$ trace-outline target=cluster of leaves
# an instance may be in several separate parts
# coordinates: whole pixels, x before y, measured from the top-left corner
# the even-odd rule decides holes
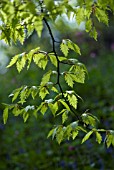
[[[14,56],[7,67],[9,68],[15,64],[19,73],[24,68],[26,64],[28,70],[32,61],[41,69],[45,70],[49,60],[54,65],[57,70],[48,70],[44,75],[39,86],[34,86],[30,87],[26,86],[23,86],[13,91],[10,97],[12,97],[12,102],[16,102],[14,104],[10,105],[5,104],[5,107],[3,115],[4,123],[7,123],[8,113],[10,109],[15,116],[22,115],[25,123],[31,113],[37,118],[37,112],[40,112],[44,115],[49,108],[54,117],[62,115],[62,125],[58,125],[53,129],[49,133],[48,137],[52,135],[52,138],[56,137],[57,142],[60,143],[65,139],[75,139],[79,132],[85,132],[86,134],[82,140],[82,143],[89,139],[90,135],[95,133],[97,142],[101,144],[102,138],[99,132],[108,132],[101,129],[96,128],[97,121],[96,117],[90,114],[84,113],[80,115],[76,113],[78,98],[80,97],[74,92],[73,87],[74,83],[84,83],[86,70],[85,66],[76,59],[75,58],[71,59],[68,55],[69,50],[73,50],[74,53],[81,54],[80,49],[77,44],[73,43],[71,40],[65,39],[60,42],[60,49],[63,54],[63,56],[58,55],[56,49],[55,43],[58,43],[53,36],[52,31],[48,23],[48,19],[54,22],[57,17],[65,13],[69,18],[73,14],[78,24],[80,24],[83,20],[85,23],[85,29],[87,33],[95,39],[97,39],[97,33],[94,22],[94,18],[97,18],[99,22],[102,22],[108,25],[108,19],[107,10],[114,10],[113,6],[114,2],[111,0],[109,2],[100,0],[96,1],[88,1],[78,0],[74,6],[69,0],[57,1],[48,0],[40,1],[24,1],[14,0],[15,1],[2,0],[0,7],[0,15],[2,22],[0,27],[1,31],[0,39],[4,39],[6,43],[11,44],[12,40],[16,44],[18,40],[23,44],[26,38],[30,36],[35,29],[39,37],[41,36],[42,30],[44,26],[43,23],[44,22],[49,32],[52,43],[52,51],[50,52],[41,51],[40,47],[33,49],[29,52],[25,52],[21,54]],[[41,100],[41,104],[38,106],[29,105],[25,106],[25,104],[30,96],[34,99],[39,97]],[[113,131],[107,131],[110,133],[106,133],[106,143],[108,147],[112,144],[114,145],[114,138]],[[70,114],[74,114],[76,121],[66,126],[64,126]],[[62,87],[60,80],[61,77],[64,78],[67,84],[72,89],[64,90]],[[66,64],[70,67],[68,71],[61,72],[61,64]],[[53,99],[48,96],[54,92],[54,96]],[[54,82],[53,77],[56,77]]]

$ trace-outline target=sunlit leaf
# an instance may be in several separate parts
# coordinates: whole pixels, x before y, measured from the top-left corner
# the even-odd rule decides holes
[[[83,143],[90,138],[90,137],[93,132],[92,130],[90,131],[86,134],[82,140],[82,144]]]
[[[8,107],[6,107],[3,112],[3,121],[5,125],[7,123],[8,115]]]

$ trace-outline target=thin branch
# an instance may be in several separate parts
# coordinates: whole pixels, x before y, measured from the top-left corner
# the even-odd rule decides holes
[[[49,33],[51,37],[52,43],[53,52],[55,55],[57,62],[57,74],[58,72],[57,79],[57,83],[59,87],[63,97],[65,97],[63,95],[63,91],[61,86],[60,83],[60,61],[59,61],[57,53],[55,47],[55,42],[56,42],[53,35],[50,27],[46,19],[44,17],[43,19],[48,29]]]
[[[58,84],[60,90],[63,98],[68,105],[69,105],[69,103],[64,96],[63,90],[60,83],[60,64],[62,62],[60,62],[55,48],[55,44],[56,42],[52,33],[52,31],[46,19],[44,17],[43,19],[48,29],[52,42],[52,46],[53,52],[56,58],[57,62],[57,74],[58,72],[57,77],[57,83],[55,84]],[[80,119],[80,118],[75,112],[72,108],[71,106],[70,108],[72,113],[76,116],[79,121]]]

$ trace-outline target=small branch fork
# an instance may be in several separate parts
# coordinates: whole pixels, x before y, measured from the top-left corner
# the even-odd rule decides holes
[[[43,20],[47,27],[52,41],[52,50],[56,58],[57,62],[57,83],[55,84],[58,84],[60,90],[62,95],[63,99],[65,99],[65,101],[69,106],[68,100],[67,102],[65,96],[64,98],[63,90],[60,83],[60,64],[61,62],[59,60],[55,47],[55,43],[59,43],[55,41],[57,40],[55,40],[53,35],[52,32],[52,31],[46,19],[47,18],[43,18]],[[76,116],[78,120],[81,120],[79,116],[77,115],[72,107],[70,107],[72,113]]]
[[[43,19],[48,29],[49,33],[51,37],[52,42],[52,46],[53,52],[56,58],[57,62],[57,74],[58,72],[57,79],[57,83],[59,87],[62,94],[63,99],[64,97],[62,88],[60,84],[60,61],[59,61],[57,53],[55,48],[55,44],[56,42],[53,35],[50,27],[46,19],[44,17]]]

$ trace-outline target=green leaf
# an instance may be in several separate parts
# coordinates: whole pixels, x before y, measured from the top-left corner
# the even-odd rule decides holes
[[[64,110],[66,111],[62,114],[62,125],[68,118],[68,110]]]
[[[48,108],[48,107],[47,103],[43,103],[43,104],[40,110],[43,115],[45,114]]]
[[[93,116],[90,116],[92,115],[88,113],[84,113],[83,115],[82,113],[82,119],[84,123],[88,125],[89,124],[94,127],[96,124],[97,119]]]
[[[39,90],[39,96],[41,97],[42,101],[48,93],[49,95],[49,93],[46,87],[41,87]]]
[[[72,139],[74,140],[77,136],[79,132],[77,131],[73,131],[72,134]]]
[[[73,80],[70,74],[68,73],[64,73],[65,79],[65,80],[70,87],[73,87],[73,83],[74,85]]]
[[[49,103],[48,105],[53,115],[55,116],[55,115],[59,108],[58,106],[58,102],[53,103],[55,104]]]
[[[52,71],[50,70],[46,73],[45,73],[43,77],[41,82],[41,86],[43,86],[48,82],[49,82]]]
[[[58,89],[53,86],[51,89],[53,92],[59,93],[59,91],[57,90]]]
[[[45,53],[37,52],[39,53],[35,53],[33,57],[33,61],[35,62],[38,67],[43,68],[43,70],[45,70],[45,66],[46,68],[48,62],[47,55]]]
[[[19,57],[17,62],[16,65],[18,72],[20,73],[24,67],[26,63],[27,57],[26,59],[26,54],[24,53],[21,54],[17,57]]]
[[[13,95],[12,102],[16,100],[19,95],[19,94],[22,89],[22,88],[23,87],[19,88],[13,91],[9,96],[10,97],[12,97]]]
[[[67,103],[61,99],[57,101],[59,101],[69,112],[70,110],[70,109]]]
[[[60,46],[60,48],[64,55],[67,56],[68,54],[68,48],[67,44],[65,40],[63,40]]]
[[[59,145],[62,141],[63,141],[64,137],[63,127],[62,129],[61,125],[57,130],[56,137],[56,139]]]
[[[88,116],[88,120],[90,125],[95,126],[96,124],[96,119],[94,117],[90,116]]]
[[[53,134],[55,130],[55,128],[53,129],[51,129],[48,134],[47,138],[48,138],[53,135]]]
[[[38,88],[36,86],[32,86],[31,89],[31,95],[34,100],[37,95],[38,93]]]
[[[83,21],[85,20],[85,12],[83,7],[81,8],[80,6],[76,11],[76,21],[78,24],[78,25]]]
[[[60,62],[66,60],[68,58],[64,57],[58,56],[58,58]]]
[[[83,143],[87,140],[88,140],[91,135],[93,132],[93,130],[90,131],[86,134],[82,140],[82,144]]]
[[[80,49],[78,45],[74,43],[70,40],[67,40],[68,48],[71,49],[80,55],[81,55]]]
[[[13,57],[10,62],[8,66],[6,67],[8,68],[15,64],[16,63],[18,59],[18,55],[17,55]]]
[[[96,131],[95,134],[96,132],[96,139],[99,144],[102,142],[102,136],[100,135],[101,134]]]
[[[41,37],[42,32],[43,28],[43,26],[42,17],[41,19],[37,18],[36,18],[34,22],[35,30],[36,30],[39,37]]]
[[[113,136],[109,134],[106,136],[106,141],[107,147],[111,147],[110,146],[113,140]]]
[[[71,125],[68,125],[65,131],[68,141],[72,135],[72,132],[71,134],[72,130],[72,129]]]
[[[93,27],[89,34],[89,35],[95,39],[97,42],[97,38],[98,34],[95,27]]]
[[[57,60],[55,55],[53,54],[48,54],[50,58],[52,64],[56,67],[57,67]]]
[[[46,67],[48,62],[47,56],[44,56],[44,58],[39,60],[38,66],[44,70],[45,70]]]
[[[23,114],[24,124],[26,122],[29,117],[29,113],[25,111]]]
[[[74,81],[80,83],[84,83],[85,79],[85,74],[86,70],[84,68],[83,64],[79,63],[77,64],[79,65],[75,65],[71,66],[72,67],[68,70],[71,71],[69,73],[71,77],[73,80]]]
[[[99,22],[102,22],[106,24],[107,26],[108,24],[108,16],[105,11],[106,10],[101,9],[97,7],[96,6],[95,14]]]
[[[46,8],[50,11],[51,11],[54,5],[54,1],[52,0],[44,0],[44,2],[46,6]]]
[[[108,147],[112,144],[114,147],[114,130],[108,130],[106,136],[106,140],[105,138],[107,146]]]
[[[5,125],[7,123],[8,115],[8,107],[6,107],[3,112],[3,121]]]
[[[26,99],[29,95],[28,87],[26,85],[20,93],[20,102],[22,105],[25,101],[26,103]]]
[[[85,24],[86,30],[86,32],[90,32],[90,31],[92,28],[92,20],[90,19],[86,21],[86,26]]]
[[[40,59],[44,58],[45,54],[43,53],[38,52],[40,51],[34,52],[33,50],[33,56],[34,54],[33,59],[34,62],[36,62],[34,63],[38,65]]]
[[[68,100],[71,106],[72,105],[76,110],[77,106],[77,98],[74,94],[70,94],[69,96],[68,94]]]
[[[14,116],[18,116],[23,113],[23,110],[25,109],[19,109],[17,104],[12,111],[12,114],[13,112]]]

